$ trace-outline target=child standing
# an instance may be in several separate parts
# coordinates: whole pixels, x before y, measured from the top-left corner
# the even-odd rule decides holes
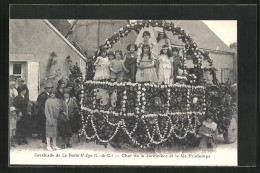
[[[213,115],[212,113],[208,113],[208,114],[205,121],[203,121],[202,125],[199,130],[199,135],[202,137],[200,142],[199,147],[200,148],[204,151],[207,150],[215,150],[216,148],[216,140],[218,132],[217,129],[217,125],[214,121],[213,123]]]
[[[104,80],[104,81],[109,79],[109,62],[106,51],[105,49],[101,49],[101,50],[98,57],[97,58],[97,59],[94,64],[95,67],[96,65],[96,70],[94,78],[94,80]]]
[[[111,82],[122,82],[123,80],[124,72],[125,70],[128,74],[129,72],[129,70],[125,68],[124,61],[122,59],[122,51],[118,50],[116,51],[115,52],[115,58],[110,65],[110,72],[111,70],[110,76]]]
[[[125,73],[124,77],[124,81],[127,81],[136,82],[136,73],[137,67],[136,69],[137,54],[136,52],[138,48],[136,44],[129,44],[127,47],[128,52],[126,53],[125,60],[125,64],[124,62],[125,67],[129,70],[129,73]]]
[[[15,135],[16,126],[17,116],[15,107],[10,107],[10,127],[9,125],[10,129],[10,143],[12,147],[15,147],[14,139]]]
[[[62,139],[63,143],[62,148],[66,148],[64,147],[70,148],[72,147],[70,143],[70,137],[72,136],[73,132],[72,130],[75,125],[76,122],[73,121],[76,115],[74,114],[76,109],[78,108],[78,106],[73,98],[70,97],[70,90],[67,88],[65,88],[64,91],[64,99],[61,99],[61,108],[62,112],[59,117],[59,130],[62,137]]]
[[[58,136],[58,128],[57,121],[59,116],[60,110],[60,101],[59,99],[55,97],[57,90],[53,88],[50,92],[50,98],[48,98],[45,104],[45,108],[46,124],[46,134],[47,148],[49,151],[53,151],[53,149],[58,150],[62,148],[57,147],[56,143],[56,139]],[[53,148],[51,148],[50,140],[52,137],[53,143]]]
[[[158,82],[158,78],[154,67],[154,60],[152,55],[150,51],[150,46],[145,44],[142,48],[142,52],[140,56],[138,56],[137,61],[137,67],[136,78],[136,82],[144,83],[146,82],[150,83],[148,82],[154,83]]]
[[[158,83],[161,84],[172,84],[173,82],[173,67],[172,63],[173,63],[171,56],[171,53],[169,47],[166,45],[164,45],[161,50],[159,60],[158,58],[159,63],[158,72]]]

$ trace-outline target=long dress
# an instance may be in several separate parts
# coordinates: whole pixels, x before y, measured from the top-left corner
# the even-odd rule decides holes
[[[142,70],[139,68],[137,68],[136,77],[136,82],[158,82],[158,78],[154,67],[154,66],[147,68],[146,68]],[[138,56],[137,61],[140,65],[151,65],[154,61],[153,57],[152,55],[150,60],[148,55],[144,55],[142,59],[140,58],[142,57]]]
[[[109,69],[109,65],[110,65],[108,57],[103,57],[99,56],[98,58],[97,56],[97,61],[99,58],[99,61],[96,67],[96,71],[94,76],[94,80],[100,80],[109,79],[110,72]]]
[[[46,125],[46,137],[57,137],[58,135],[58,129],[57,122],[59,115],[61,106],[60,104],[60,100],[56,98],[50,98],[46,100],[45,107]]]
[[[164,83],[165,84],[171,84],[173,82],[171,78],[170,78],[172,71],[172,62],[170,60],[167,55],[161,55],[158,60],[159,60],[158,77],[158,83],[160,84]]]
[[[19,95],[15,97],[14,102],[14,106],[17,110],[17,114],[22,113],[21,119],[17,121],[16,128],[16,135],[18,139],[21,139],[26,137],[30,135],[30,124],[29,126],[30,120],[30,116],[28,114],[28,109],[29,99],[26,95],[23,97],[20,95]]]
[[[137,54],[135,52],[132,54],[129,52],[127,52],[126,57],[125,63],[124,63],[126,68],[129,70],[129,73],[127,73],[125,72],[124,76],[124,80],[127,81],[131,80],[131,82],[136,82],[136,76],[137,66],[136,68]]]
[[[48,98],[50,98],[50,95],[46,92],[44,92],[40,94],[37,99],[37,111],[38,119],[37,126],[38,124],[37,129],[38,127],[37,132],[42,135],[42,140],[44,141],[46,138],[45,133],[46,135],[46,123],[45,108],[45,104]]]

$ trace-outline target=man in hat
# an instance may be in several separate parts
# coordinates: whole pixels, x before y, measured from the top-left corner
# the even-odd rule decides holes
[[[17,90],[19,95],[21,91],[21,88],[25,86],[26,88],[26,95],[29,99],[29,91],[27,85],[23,82],[25,81],[24,78],[19,78],[18,80],[17,78],[18,84]]]
[[[41,134],[42,142],[42,143],[46,143],[46,124],[45,107],[45,103],[48,98],[50,98],[50,92],[53,88],[54,87],[51,83],[47,83],[45,86],[45,91],[38,96],[37,100],[37,104],[38,120],[38,133],[39,137]]]

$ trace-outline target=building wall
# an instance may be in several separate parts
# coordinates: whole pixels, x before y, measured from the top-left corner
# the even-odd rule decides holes
[[[212,52],[211,51],[209,55],[213,62],[213,67],[214,67],[218,70],[217,75],[217,79],[218,77],[219,82],[224,82],[226,81],[222,79],[224,78],[220,76],[222,75],[226,75],[224,71],[226,70],[224,69],[230,69],[231,76],[230,77],[231,82],[233,82],[235,78],[234,75],[234,65],[237,66],[234,63],[234,59],[232,54],[221,53],[215,52],[217,53]],[[221,74],[222,73],[224,74]]]
[[[57,56],[57,65],[53,66],[52,71],[59,69],[62,76],[68,76],[68,71],[65,61],[66,57],[70,56],[73,64],[78,63],[82,68],[82,64],[85,61],[80,61],[81,57],[60,37],[42,20],[33,20],[29,19],[25,20],[24,19],[20,20],[16,20],[10,19],[10,54],[16,54],[14,55],[25,54],[29,54],[28,60],[25,55],[23,61],[32,61],[39,62],[40,69],[40,73],[39,77],[40,85],[39,92],[43,91],[43,83],[46,78],[46,69],[51,52],[55,52]],[[20,56],[10,56],[10,61],[22,61],[18,57]]]
[[[112,36],[114,33],[119,31],[119,29],[125,27],[127,23],[122,20],[99,20],[101,21],[95,20],[79,20],[76,25],[73,31],[72,35],[70,35],[69,40],[72,41],[76,41],[82,49],[86,52],[88,56],[93,56],[94,53],[99,46],[105,43],[106,39]],[[120,39],[118,43],[115,43],[112,49],[110,50],[113,51],[119,49],[123,51],[124,54],[126,52],[126,48],[129,43],[135,43],[135,42],[137,35],[133,30],[129,35],[125,37]]]

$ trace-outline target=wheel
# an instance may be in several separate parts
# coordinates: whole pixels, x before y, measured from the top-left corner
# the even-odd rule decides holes
[[[223,135],[225,142],[225,143],[229,144],[234,143],[237,139],[237,121],[235,117],[234,116],[231,120],[231,122],[229,126],[227,134],[223,134]]]

